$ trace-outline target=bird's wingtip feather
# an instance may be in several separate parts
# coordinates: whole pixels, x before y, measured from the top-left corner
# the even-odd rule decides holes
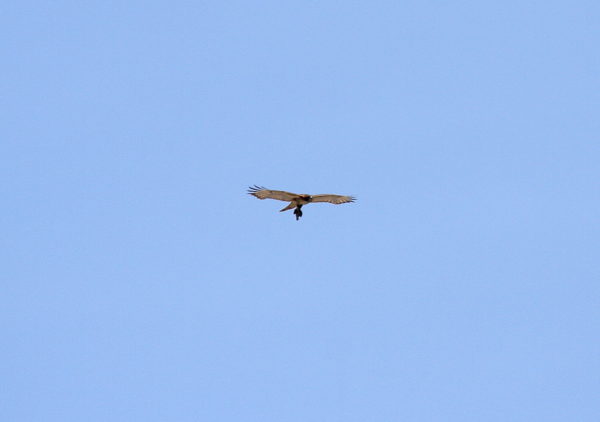
[[[248,187],[247,192],[249,194],[253,195],[257,192],[261,191],[262,190],[266,190],[266,188],[256,185]]]

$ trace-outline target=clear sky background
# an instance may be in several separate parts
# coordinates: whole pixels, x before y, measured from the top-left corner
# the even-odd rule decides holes
[[[29,421],[599,421],[600,409],[600,5],[599,1],[244,1],[10,2],[0,7],[0,129],[2,252],[0,421]],[[302,193],[336,193],[357,196],[356,204],[306,206],[300,222],[277,201],[260,201],[244,193],[252,183]]]

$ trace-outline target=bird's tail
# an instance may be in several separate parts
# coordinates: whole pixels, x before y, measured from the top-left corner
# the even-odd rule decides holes
[[[289,204],[284,208],[279,211],[281,212],[286,211],[295,207],[296,206],[293,202],[289,202],[291,203]]]

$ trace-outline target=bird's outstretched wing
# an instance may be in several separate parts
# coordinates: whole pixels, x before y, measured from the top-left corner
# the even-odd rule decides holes
[[[322,194],[318,195],[312,195],[312,202],[326,202],[334,204],[341,204],[351,202],[355,202],[356,198],[352,196],[346,196],[330,194]]]
[[[298,194],[282,191],[273,190],[269,190],[263,187],[260,187],[255,185],[255,186],[249,188],[248,193],[262,200],[267,199],[274,199],[284,201],[291,201],[298,197]]]

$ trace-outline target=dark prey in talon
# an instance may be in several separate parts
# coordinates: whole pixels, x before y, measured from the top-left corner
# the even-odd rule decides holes
[[[294,214],[298,221],[303,214],[301,210],[304,205],[311,203],[326,202],[334,204],[340,204],[353,202],[357,199],[352,196],[346,196],[330,194],[309,195],[307,194],[297,194],[285,191],[269,190],[265,188],[254,185],[248,189],[248,193],[262,200],[265,199],[274,199],[289,202],[289,204],[279,211],[286,211],[294,208]]]

